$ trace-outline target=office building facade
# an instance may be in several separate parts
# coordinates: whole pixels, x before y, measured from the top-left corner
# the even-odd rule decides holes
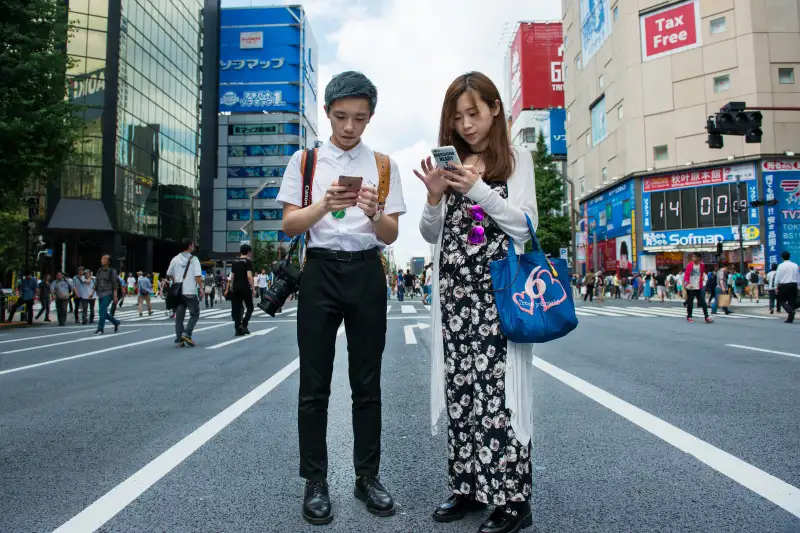
[[[565,103],[569,175],[577,184],[583,221],[578,241],[585,243],[586,267],[608,271],[674,269],[685,263],[691,251],[702,251],[707,262],[717,262],[717,243],[722,244],[721,262],[738,265],[740,235],[746,263],[761,269],[776,259],[779,250],[800,248],[800,227],[792,221],[796,205],[787,203],[798,163],[794,154],[800,147],[800,112],[764,111],[761,143],[747,144],[743,137],[725,136],[723,149],[709,149],[705,121],[728,102],[745,101],[748,107],[800,106],[800,86],[794,78],[800,67],[800,1],[796,0],[693,0],[673,1],[563,0]],[[780,197],[785,192],[787,199],[773,207],[753,207],[750,202]]]
[[[102,252],[113,255],[120,269],[164,272],[182,237],[197,237],[199,199],[198,176],[200,139],[201,69],[203,50],[203,1],[197,0],[67,0],[72,28],[66,51],[74,61],[68,72],[70,99],[86,107],[82,112],[86,126],[78,149],[79,159],[65,170],[60,180],[48,188],[44,235],[54,250],[56,264],[63,262],[69,271],[81,264],[97,266]]]

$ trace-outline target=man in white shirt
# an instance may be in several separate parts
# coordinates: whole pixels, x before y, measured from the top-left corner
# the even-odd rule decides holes
[[[300,382],[298,416],[300,451],[300,474],[306,481],[303,509],[303,519],[313,524],[328,524],[333,518],[327,483],[328,463],[326,443],[327,415],[337,330],[344,319],[348,345],[354,433],[355,493],[373,515],[388,516],[395,513],[395,503],[379,480],[381,417],[380,371],[386,331],[386,281],[381,260],[381,250],[398,238],[398,217],[405,212],[400,174],[394,161],[390,161],[390,185],[384,208],[379,210],[378,197],[379,172],[374,152],[360,140],[374,113],[377,100],[377,89],[362,73],[346,72],[334,77],[325,89],[325,109],[333,133],[328,143],[318,149],[310,206],[302,208],[303,178],[301,170],[302,151],[295,153],[287,167],[277,199],[284,204],[283,232],[292,237],[310,232],[300,290],[301,295],[297,318],[297,332],[300,357]],[[361,190],[351,192],[337,183],[340,176],[363,177]]]
[[[262,269],[260,273],[255,277],[256,286],[258,289],[258,296],[262,297],[268,286],[268,277],[265,269]]]
[[[183,238],[182,243],[184,251],[173,258],[167,272],[167,276],[173,283],[182,283],[182,297],[176,309],[176,315],[175,330],[176,334],[175,345],[196,346],[192,338],[192,333],[199,319],[200,315],[198,289],[202,284],[202,271],[199,259],[193,255],[194,245],[190,238]],[[188,323],[184,329],[184,320],[187,308],[190,314]]]
[[[774,282],[777,286],[777,290],[778,306],[787,311],[788,315],[786,323],[791,323],[794,321],[797,301],[798,284],[800,284],[800,272],[796,263],[790,261],[790,253],[784,250],[781,254],[782,262],[778,267],[775,276]]]

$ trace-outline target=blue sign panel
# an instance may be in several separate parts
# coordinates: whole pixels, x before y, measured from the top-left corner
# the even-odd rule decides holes
[[[712,246],[721,241],[738,240],[738,224],[740,216],[744,229],[743,239],[751,244],[759,240],[759,209],[749,207],[749,203],[758,199],[758,192],[755,168],[752,163],[736,165],[690,171],[662,176],[650,177],[643,179],[642,216],[644,247],[681,247]]]
[[[773,263],[780,263],[780,253],[785,250],[791,254],[791,259],[796,262],[800,256],[800,161],[763,161],[762,166],[762,172],[765,185],[765,196],[767,200],[778,199],[777,206],[766,206],[767,238],[766,255],[767,267]]]
[[[587,205],[588,231],[589,244],[593,244],[613,238],[631,235],[632,221],[632,213],[635,208],[634,189],[634,180],[631,180],[589,200]]]
[[[295,16],[299,17],[299,9],[278,6],[266,8],[235,8],[223,9],[221,13],[220,44],[220,96],[219,111],[224,112],[299,112],[301,99],[300,90],[302,63],[301,31]]]
[[[552,155],[566,156],[567,152],[566,131],[565,127],[566,117],[566,113],[565,109],[558,108],[554,109],[550,109],[550,144],[549,148]]]

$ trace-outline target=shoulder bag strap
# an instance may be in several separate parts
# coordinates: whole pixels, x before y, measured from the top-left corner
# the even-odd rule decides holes
[[[379,176],[378,195],[378,210],[383,211],[390,190],[391,168],[391,162],[389,156],[385,154],[376,151],[374,153]]]
[[[193,255],[190,255],[190,257],[185,268],[184,274],[182,280],[185,280],[187,276],[189,267],[194,257]]]
[[[317,148],[307,148],[303,152],[301,160],[301,170],[303,182],[301,197],[301,207],[305,208],[311,205],[312,201],[313,183],[316,167],[318,157]],[[306,241],[310,242],[310,231],[306,233]]]

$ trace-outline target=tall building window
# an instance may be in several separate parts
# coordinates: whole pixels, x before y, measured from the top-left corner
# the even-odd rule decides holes
[[[613,20],[615,23],[618,19],[619,15],[619,11],[618,6],[615,6],[613,9]]]
[[[779,84],[795,84],[795,77],[794,68],[778,68],[778,74]]]
[[[585,191],[585,178],[580,178],[579,182],[580,188],[580,193],[582,193],[582,195]]]
[[[528,143],[537,143],[537,136],[535,128],[527,128],[522,131],[523,135],[523,142],[527,144]]]
[[[591,128],[592,144],[595,145],[602,141],[607,135],[606,113],[606,109],[604,97],[602,97],[590,108],[591,118]]]
[[[605,183],[606,183],[608,178],[607,171],[607,167],[603,167],[602,170],[602,182]]]
[[[724,33],[726,29],[726,19],[724,16],[711,20],[709,24],[710,28],[710,34],[713,35]]]
[[[655,161],[665,161],[669,159],[668,149],[668,145],[661,145],[653,147],[653,157]]]
[[[731,86],[730,75],[726,75],[715,77],[713,79],[713,85],[714,93],[718,93],[723,92],[730,90]]]
[[[600,90],[604,89],[604,76],[601,74],[598,79],[598,83],[599,87]]]
[[[620,121],[622,120],[624,116],[623,110],[623,106],[621,103],[618,107],[618,113],[617,111],[618,118]]]

